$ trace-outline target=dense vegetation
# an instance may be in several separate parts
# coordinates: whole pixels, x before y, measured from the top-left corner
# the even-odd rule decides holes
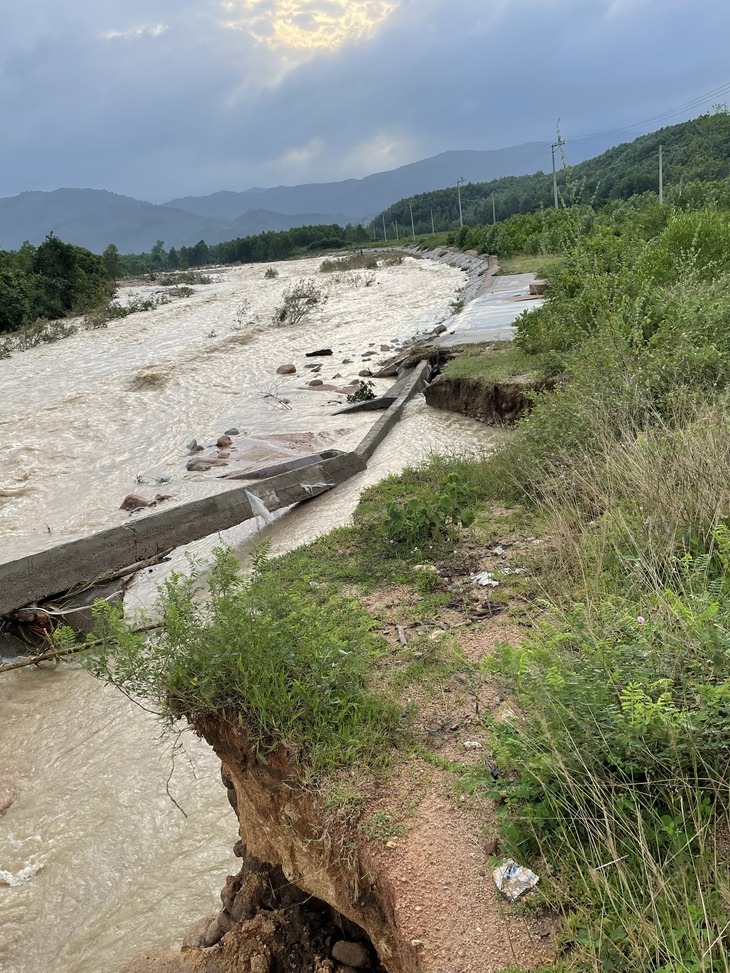
[[[613,148],[598,156],[574,166],[562,165],[558,177],[558,187],[562,205],[581,202],[596,209],[614,200],[623,200],[650,190],[657,190],[659,146],[663,149],[665,187],[679,198],[692,194],[707,181],[727,180],[730,175],[730,114],[722,109],[716,113],[665,128]],[[462,220],[467,227],[493,223],[493,200],[497,222],[519,213],[531,213],[552,207],[554,202],[552,174],[540,172],[531,175],[506,177],[482,183],[469,183],[461,187]],[[411,229],[411,207],[416,234],[430,234],[433,226],[437,231],[459,229],[459,204],[456,189],[452,187],[418,195],[401,200],[376,217],[370,225],[370,232],[381,235],[384,220],[389,238],[395,235],[396,223],[409,234]]]
[[[16,252],[0,251],[0,332],[15,332],[39,319],[56,320],[73,313],[80,313],[96,307],[108,299],[106,270],[101,257],[83,248],[62,242],[52,233],[37,248],[27,243]]]

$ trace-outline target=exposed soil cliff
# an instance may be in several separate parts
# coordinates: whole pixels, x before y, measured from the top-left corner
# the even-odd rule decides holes
[[[424,391],[427,404],[433,407],[462,414],[486,423],[514,423],[532,407],[532,394],[554,386],[554,380],[532,381],[522,381],[517,377],[504,382],[487,383],[465,378],[450,378],[441,374]]]

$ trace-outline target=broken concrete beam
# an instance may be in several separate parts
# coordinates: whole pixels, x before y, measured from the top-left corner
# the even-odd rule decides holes
[[[400,420],[403,409],[409,400],[419,392],[425,385],[431,373],[431,367],[428,361],[423,361],[404,378],[404,385],[400,381],[395,385],[400,387],[400,394],[396,400],[372,428],[356,448],[355,453],[365,461],[369,459],[393,427]]]
[[[281,474],[259,483],[234,488],[221,494],[142,514],[125,524],[0,565],[0,615],[109,575],[127,566],[234,526],[254,516],[247,493],[259,498],[270,511],[289,506],[321,494],[366,468],[365,460],[355,453],[346,453],[301,469]]]
[[[333,415],[338,415],[368,411],[375,411],[384,410],[390,407],[396,400],[396,396],[389,394],[358,402],[347,406],[334,412]]]

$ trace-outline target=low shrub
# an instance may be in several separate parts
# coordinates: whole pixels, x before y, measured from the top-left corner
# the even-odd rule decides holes
[[[275,310],[273,316],[274,323],[279,325],[296,324],[305,318],[314,308],[327,300],[326,292],[311,279],[301,279],[284,291],[282,297],[282,303]]]
[[[98,601],[95,607],[97,644],[86,663],[93,673],[134,696],[153,704],[168,723],[185,716],[192,720],[214,716],[241,727],[261,758],[280,747],[312,774],[365,762],[372,768],[385,758],[401,727],[400,710],[384,694],[369,687],[369,673],[384,643],[371,632],[375,624],[354,599],[344,598],[327,584],[311,585],[303,578],[281,586],[275,564],[269,565],[260,550],[254,556],[255,571],[245,579],[231,549],[218,548],[210,578],[208,600],[202,601],[196,591],[197,575],[174,574],[160,591],[161,628],[148,639],[131,629],[115,608]]]

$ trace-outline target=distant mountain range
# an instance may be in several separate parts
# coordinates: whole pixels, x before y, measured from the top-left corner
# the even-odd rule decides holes
[[[37,246],[51,231],[66,242],[77,244],[99,253],[111,242],[123,253],[148,252],[157,240],[163,240],[166,247],[192,246],[203,238],[208,245],[269,230],[278,231],[301,225],[363,223],[403,197],[456,185],[460,177],[469,182],[480,182],[541,168],[550,152],[545,143],[531,142],[509,148],[481,151],[467,150],[446,152],[421,161],[359,179],[234,192],[225,190],[208,196],[179,198],[158,205],[103,190],[83,189],[59,189],[51,192],[29,191],[16,196],[0,198],[0,249],[17,249],[26,240]],[[606,137],[602,143],[594,139],[580,143],[580,150],[571,154],[571,162],[577,162],[613,143]]]

